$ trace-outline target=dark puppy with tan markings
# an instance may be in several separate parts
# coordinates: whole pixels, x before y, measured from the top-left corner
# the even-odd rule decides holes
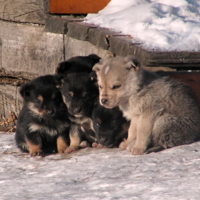
[[[93,125],[95,133],[96,139],[97,137],[97,142],[93,143],[93,147],[99,148],[106,147],[112,148],[117,147],[119,147],[119,144],[125,139],[127,139],[128,134],[129,122],[123,117],[122,113],[119,109],[118,107],[112,108],[113,109],[108,109],[102,106],[98,103],[94,108],[93,110],[92,117]]]
[[[69,113],[69,117],[72,123],[70,129],[70,147],[68,147],[66,152],[69,153],[78,149],[81,147],[85,147],[89,145],[89,144],[81,142],[87,140],[90,144],[91,143],[95,141],[95,135],[93,129],[91,117],[94,104],[95,100],[98,96],[98,89],[96,85],[96,80],[92,80],[88,73],[70,73],[64,76],[60,90],[63,96],[63,99],[68,109]]]
[[[67,148],[66,152],[69,153],[78,149],[81,147],[85,147],[90,146],[95,140],[96,142],[95,134],[93,130],[92,122],[91,117],[93,107],[95,100],[98,96],[98,92],[97,83],[96,79],[91,76],[92,70],[93,65],[97,63],[100,59],[100,57],[94,54],[86,56],[77,56],[71,58],[66,61],[59,63],[59,64],[55,72],[63,76],[62,84],[60,89],[65,103],[68,109],[69,113],[69,117],[72,123],[70,130],[70,144],[69,148]]]
[[[31,156],[44,155],[42,154],[56,152],[63,153],[68,146],[69,142],[69,131],[70,121],[68,118],[68,112],[66,106],[63,101],[62,96],[60,92],[57,88],[57,82],[59,78],[57,76],[49,75],[45,75],[37,78],[23,85],[20,90],[20,93],[24,100],[24,104],[18,118],[17,128],[15,138],[17,146],[24,152],[29,152]]]

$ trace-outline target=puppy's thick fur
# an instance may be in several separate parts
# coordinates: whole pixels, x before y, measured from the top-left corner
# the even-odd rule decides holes
[[[122,111],[124,115],[131,123],[128,133],[128,139],[120,144],[120,148],[125,148],[130,151],[135,155],[139,155],[148,152],[157,151],[179,145],[188,144],[198,140],[200,135],[200,114],[198,102],[196,98],[189,87],[178,81],[167,77],[161,77],[155,73],[148,71],[141,67],[137,60],[130,57],[124,58],[117,57],[101,61],[93,67],[97,74],[100,93],[100,103],[107,108],[112,108],[118,106]]]
[[[127,138],[128,132],[129,123],[128,122],[123,116],[121,111],[120,111],[118,107],[112,108],[113,109],[108,109],[102,106],[98,103],[94,108],[92,113],[92,117],[93,125],[95,133],[97,140],[96,146],[99,147],[108,147],[112,148],[115,147],[119,147],[119,145],[123,140]],[[94,145],[96,144],[93,144],[94,148],[95,147]]]
[[[37,78],[27,83],[20,88],[20,93],[24,100],[24,104],[18,118],[17,127],[15,138],[17,146],[23,151],[29,152],[31,156],[42,155],[45,153],[50,153],[55,152],[64,153],[69,143],[69,130],[70,122],[68,118],[68,112],[66,106],[63,101],[62,96],[60,92],[57,88],[57,77],[52,75],[45,75]]]
[[[77,72],[79,73],[81,72],[90,73],[92,72],[92,68],[98,61],[99,63],[100,57],[95,54],[91,54],[87,56],[79,56],[73,57],[69,59],[58,64],[58,67],[56,69],[56,73],[58,74],[73,73]]]
[[[87,145],[80,143],[85,139],[91,143],[95,141],[95,135],[93,129],[91,117],[94,104],[95,100],[98,96],[98,89],[96,85],[96,80],[90,78],[89,73],[67,73],[62,80],[62,84],[60,88],[64,101],[68,109],[70,119],[72,123],[70,130],[70,147],[68,147],[66,152],[69,153]]]

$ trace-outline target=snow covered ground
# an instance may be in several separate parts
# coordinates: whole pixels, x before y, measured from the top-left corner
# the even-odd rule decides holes
[[[141,42],[146,49],[151,49],[165,51],[200,51],[200,0],[111,0],[111,2],[102,10],[97,14],[88,14],[84,21],[95,24],[101,27],[109,28],[122,33],[123,34],[131,35],[133,38],[133,42]]]
[[[157,153],[153,153],[148,155],[138,156],[132,156],[129,152],[118,149],[97,149],[87,148],[72,154],[67,154],[61,155],[57,154],[47,156],[43,158],[39,157],[31,157],[27,154],[19,152],[14,143],[14,133],[0,133],[0,199],[3,200],[37,200],[50,200],[61,199],[74,200],[78,199],[85,200],[116,200],[120,199],[127,200],[200,200],[200,142],[189,145],[181,146],[170,149]]]

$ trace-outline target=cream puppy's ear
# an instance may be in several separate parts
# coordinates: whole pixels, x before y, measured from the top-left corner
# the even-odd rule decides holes
[[[132,56],[129,56],[125,58],[125,66],[127,70],[135,69],[133,70],[138,71],[140,67],[140,64],[138,60]]]
[[[96,72],[96,73],[102,69],[103,65],[103,60],[102,59],[97,63],[96,63],[92,69],[92,70]]]

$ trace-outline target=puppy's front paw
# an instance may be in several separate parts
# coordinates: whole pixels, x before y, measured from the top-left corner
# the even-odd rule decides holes
[[[57,147],[58,153],[63,154],[61,153],[65,153],[65,149],[66,150],[68,146],[66,142],[62,137],[58,137],[57,140]]]
[[[42,150],[37,150],[39,151],[30,151],[30,156],[33,157],[38,156],[42,156],[43,158],[44,154]]]
[[[71,152],[79,150],[81,148],[78,146],[69,146],[65,151],[65,153],[71,153]]]
[[[126,148],[126,150],[131,152],[135,145],[135,140],[131,142],[130,142]]]
[[[98,144],[99,143],[93,142],[92,145],[93,148],[97,148]]]
[[[85,141],[83,141],[80,143],[80,147],[84,148],[89,147],[90,147],[90,146],[89,142]]]
[[[119,148],[124,149],[126,149],[128,145],[128,143],[126,139],[124,139],[124,141],[120,143]]]
[[[30,142],[28,142],[28,147],[30,155],[30,156],[34,157],[35,156],[44,156],[44,153],[43,153],[41,145],[37,145]]]
[[[92,147],[95,148],[104,148],[106,147],[101,144],[94,142],[93,144],[92,142]]]
[[[130,149],[130,151],[132,154],[133,155],[143,155],[145,151],[143,148],[132,147],[134,148]]]

